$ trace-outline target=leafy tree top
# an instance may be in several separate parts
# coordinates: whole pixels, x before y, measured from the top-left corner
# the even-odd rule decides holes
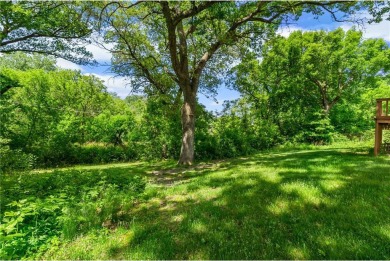
[[[59,57],[81,64],[85,64],[89,62],[92,57],[91,53],[87,52],[85,46],[89,42],[88,38],[92,31],[88,22],[87,5],[75,2],[61,1],[0,1],[0,53],[11,53],[17,51],[32,53],[41,53],[53,55]]]
[[[345,32],[340,28],[333,31],[327,32],[322,30],[318,31],[303,32],[299,31],[294,32],[287,38],[279,36],[268,42],[262,52],[261,61],[254,56],[248,56],[246,60],[235,68],[236,77],[234,83],[239,90],[257,100],[261,100],[262,95],[271,93],[285,95],[287,92],[292,100],[296,96],[315,103],[319,102],[326,113],[339,101],[347,98],[358,97],[362,90],[376,86],[377,81],[388,74],[390,67],[390,48],[383,39],[363,39],[361,32],[354,29]]]

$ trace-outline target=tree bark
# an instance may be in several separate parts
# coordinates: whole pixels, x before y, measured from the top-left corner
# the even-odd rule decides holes
[[[330,105],[326,98],[323,98],[323,108],[325,116],[328,116],[329,114],[329,112],[331,108],[331,103]]]
[[[192,165],[194,158],[194,151],[195,123],[195,119],[196,97],[196,92],[190,91],[184,91],[184,102],[182,108],[181,116],[182,126],[182,142],[180,155],[178,163],[180,165]]]

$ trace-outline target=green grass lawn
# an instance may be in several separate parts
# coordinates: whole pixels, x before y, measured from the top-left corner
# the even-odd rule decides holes
[[[368,154],[369,149],[363,146],[345,147],[330,146],[301,150],[288,149],[261,153],[244,158],[199,164],[191,168],[175,168],[174,162],[118,164],[76,167],[100,175],[112,176],[137,174],[147,177],[148,181],[145,192],[126,211],[124,221],[107,227],[93,229],[70,240],[60,240],[44,254],[43,259],[390,259],[390,156],[374,157]],[[47,175],[51,171],[36,171],[33,175]],[[62,169],[64,173],[73,169]]]

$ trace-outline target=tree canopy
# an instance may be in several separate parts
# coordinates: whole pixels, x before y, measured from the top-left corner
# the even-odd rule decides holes
[[[340,28],[330,32],[321,31],[305,32],[298,31],[294,32],[287,38],[280,36],[273,39],[266,44],[262,51],[261,62],[251,57],[236,68],[237,76],[236,86],[240,92],[254,95],[263,91],[267,93],[274,93],[288,89],[305,97],[313,103],[321,106],[324,112],[328,114],[331,108],[342,99],[347,99],[360,94],[366,88],[375,87],[376,81],[388,74],[390,67],[390,54],[389,47],[383,39],[373,39],[363,40],[361,31],[351,30],[345,32]]]
[[[92,31],[87,12],[87,7],[76,2],[50,1],[41,2],[37,1],[0,1],[0,53],[11,53],[17,51],[48,54],[63,58],[78,63],[84,64],[89,62],[92,54],[86,51],[85,46],[89,41],[89,37]]]
[[[235,79],[231,84],[239,91],[252,103],[258,108],[262,115],[266,115],[278,124],[284,135],[293,136],[305,129],[313,129],[313,134],[304,134],[304,136],[316,135],[316,131],[331,132],[331,126],[349,133],[358,132],[370,125],[371,119],[363,112],[353,107],[362,101],[362,95],[369,90],[377,88],[389,74],[390,50],[386,42],[382,39],[362,39],[362,33],[353,29],[346,32],[339,28],[329,32],[322,31],[304,32],[298,31],[294,32],[287,38],[279,36],[267,42],[260,57],[253,54],[248,54],[242,63],[234,68]],[[346,131],[346,126],[361,126],[354,130],[350,129]],[[324,137],[317,137],[320,141]]]

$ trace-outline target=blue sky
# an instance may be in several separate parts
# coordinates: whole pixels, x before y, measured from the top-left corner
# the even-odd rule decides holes
[[[92,74],[103,80],[108,89],[108,91],[117,93],[122,99],[131,93],[131,86],[128,85],[128,81],[123,77],[117,77],[109,71],[109,67],[111,56],[109,52],[94,45],[91,45],[86,48],[93,53],[95,59],[99,62],[100,66],[81,66],[62,59],[57,59],[57,66],[64,68],[81,70],[82,73],[87,74]],[[287,36],[292,32],[298,30],[306,31],[317,30],[333,30],[339,27],[343,28],[345,30],[352,28],[354,24],[346,22],[333,22],[329,14],[326,14],[315,20],[311,14],[303,14],[299,20],[286,26],[282,26],[278,31],[279,35]],[[209,111],[220,111],[224,100],[232,100],[237,99],[240,95],[237,91],[226,89],[223,85],[218,89],[218,94],[215,99],[209,98],[202,94],[199,94],[199,102],[205,105]],[[366,23],[363,27],[357,27],[358,29],[363,31],[363,38],[384,38],[390,46],[390,21],[384,21],[378,24],[370,24]],[[366,14],[362,13],[358,15],[361,18],[365,18]]]

